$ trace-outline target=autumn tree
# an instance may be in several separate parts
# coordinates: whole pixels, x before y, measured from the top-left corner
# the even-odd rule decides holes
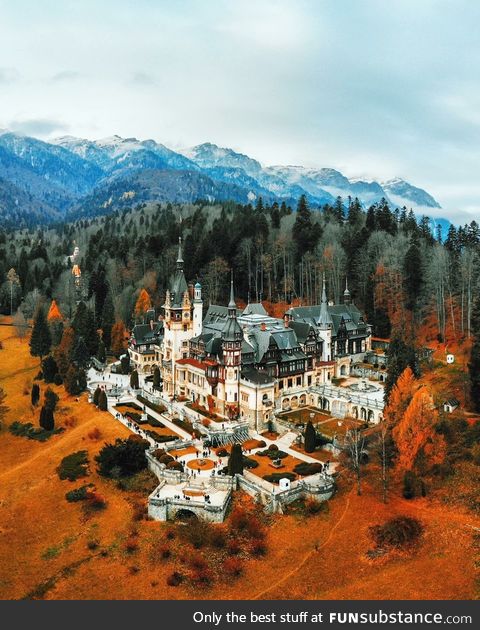
[[[392,435],[398,451],[397,466],[401,471],[412,471],[421,475],[426,473],[434,465],[442,462],[445,455],[445,442],[443,436],[436,431],[436,425],[438,421],[438,412],[434,404],[432,396],[426,387],[420,387],[415,393],[402,417],[392,431]]]
[[[52,300],[47,316],[47,321],[49,325],[52,341],[52,346],[57,346],[60,342],[62,337],[64,325],[63,324],[63,317],[56,301],[57,300]]]
[[[113,354],[117,357],[124,353],[126,349],[125,332],[125,324],[121,321],[117,321],[113,326],[111,332],[111,350]]]
[[[142,288],[137,299],[135,306],[134,312],[136,318],[143,318],[148,310],[152,308],[151,300],[149,295],[146,289]]]
[[[51,338],[50,331],[48,326],[43,308],[40,307],[37,311],[30,340],[30,354],[35,357],[40,357],[40,361],[50,351],[51,345]]]
[[[407,366],[399,376],[390,393],[388,403],[384,410],[384,416],[387,426],[391,427],[396,426],[404,414],[413,396],[416,383],[416,379],[410,366]]]

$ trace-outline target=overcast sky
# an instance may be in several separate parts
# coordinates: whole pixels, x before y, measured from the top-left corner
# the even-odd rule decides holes
[[[0,0],[0,126],[46,139],[63,134],[97,138],[115,134],[156,139],[175,149],[208,141],[244,152],[266,164],[299,164],[340,169],[345,175],[385,179],[399,176],[427,190],[443,205],[447,217],[460,221],[480,214],[480,3],[475,0],[117,0],[41,0]]]

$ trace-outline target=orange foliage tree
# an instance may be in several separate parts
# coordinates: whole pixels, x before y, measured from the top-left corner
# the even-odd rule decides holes
[[[384,416],[387,423],[390,427],[396,426],[403,416],[414,394],[416,387],[416,379],[410,366],[408,366],[400,375],[390,393],[388,405],[385,407]]]
[[[134,312],[135,312],[135,316],[139,317],[144,315],[152,306],[150,297],[147,291],[143,288],[142,288],[136,302]]]
[[[394,428],[392,432],[398,451],[397,467],[403,471],[413,471],[420,474],[424,473],[433,465],[442,462],[445,456],[446,448],[443,436],[436,432],[435,427],[438,420],[438,412],[435,408],[432,396],[426,387],[422,387],[415,392],[402,418]]]
[[[124,352],[126,348],[125,331],[125,326],[123,321],[118,321],[113,325],[111,333],[111,349],[113,354],[118,357]]]
[[[56,301],[57,300],[52,300],[50,307],[48,312],[47,319],[50,322],[57,320],[63,320],[63,317]]]
[[[59,345],[55,348],[53,354],[60,374],[64,379],[71,364],[71,356],[73,349],[75,334],[73,327],[68,327],[63,330],[62,338]]]
[[[383,309],[387,312],[392,328],[392,337],[394,332],[400,330],[404,331],[409,326],[408,315],[404,307],[405,294],[404,290],[402,272],[388,267],[382,262],[378,262],[373,278],[374,282],[374,305],[375,309]]]

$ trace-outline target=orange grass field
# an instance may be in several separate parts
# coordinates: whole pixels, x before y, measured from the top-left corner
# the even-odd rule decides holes
[[[60,396],[55,422],[66,430],[43,443],[12,435],[4,428],[0,435],[0,598],[89,599],[449,599],[472,599],[478,596],[476,566],[480,561],[480,550],[473,540],[480,521],[473,515],[423,499],[410,502],[395,497],[388,505],[381,504],[378,483],[366,477],[363,496],[357,497],[351,490],[352,482],[341,477],[338,494],[329,502],[328,510],[314,516],[289,515],[272,517],[267,532],[267,553],[265,557],[247,559],[241,577],[213,581],[212,585],[181,584],[175,587],[166,585],[166,578],[194,552],[190,544],[167,540],[166,532],[182,526],[134,519],[138,503],[145,502],[146,494],[117,489],[115,482],[101,479],[96,473],[93,458],[105,441],[128,436],[128,431],[108,414],[95,410],[82,395],[78,403],[59,387],[53,387]],[[8,396],[7,426],[14,420],[38,422],[38,408],[33,414],[30,404],[30,387],[40,363],[29,356],[28,341],[15,339],[13,328],[0,326],[0,336],[4,349],[0,351],[0,384]],[[390,554],[372,561],[365,553],[373,547],[368,528],[396,514],[414,515],[423,522],[425,531],[421,544],[415,552]],[[55,469],[63,457],[77,450],[88,450],[91,475],[76,482],[60,481]],[[106,510],[86,517],[79,503],[65,501],[66,491],[91,482],[108,503]],[[154,549],[168,543],[172,551],[171,558],[160,560]],[[99,440],[90,439],[89,435],[95,427],[102,433]]]

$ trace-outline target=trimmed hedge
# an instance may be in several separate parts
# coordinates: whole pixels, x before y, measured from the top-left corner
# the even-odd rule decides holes
[[[284,473],[272,473],[268,475],[263,476],[263,479],[271,483],[279,483],[280,479],[285,478],[290,479],[288,480],[293,481],[296,479],[296,475],[293,473],[286,472]]]

